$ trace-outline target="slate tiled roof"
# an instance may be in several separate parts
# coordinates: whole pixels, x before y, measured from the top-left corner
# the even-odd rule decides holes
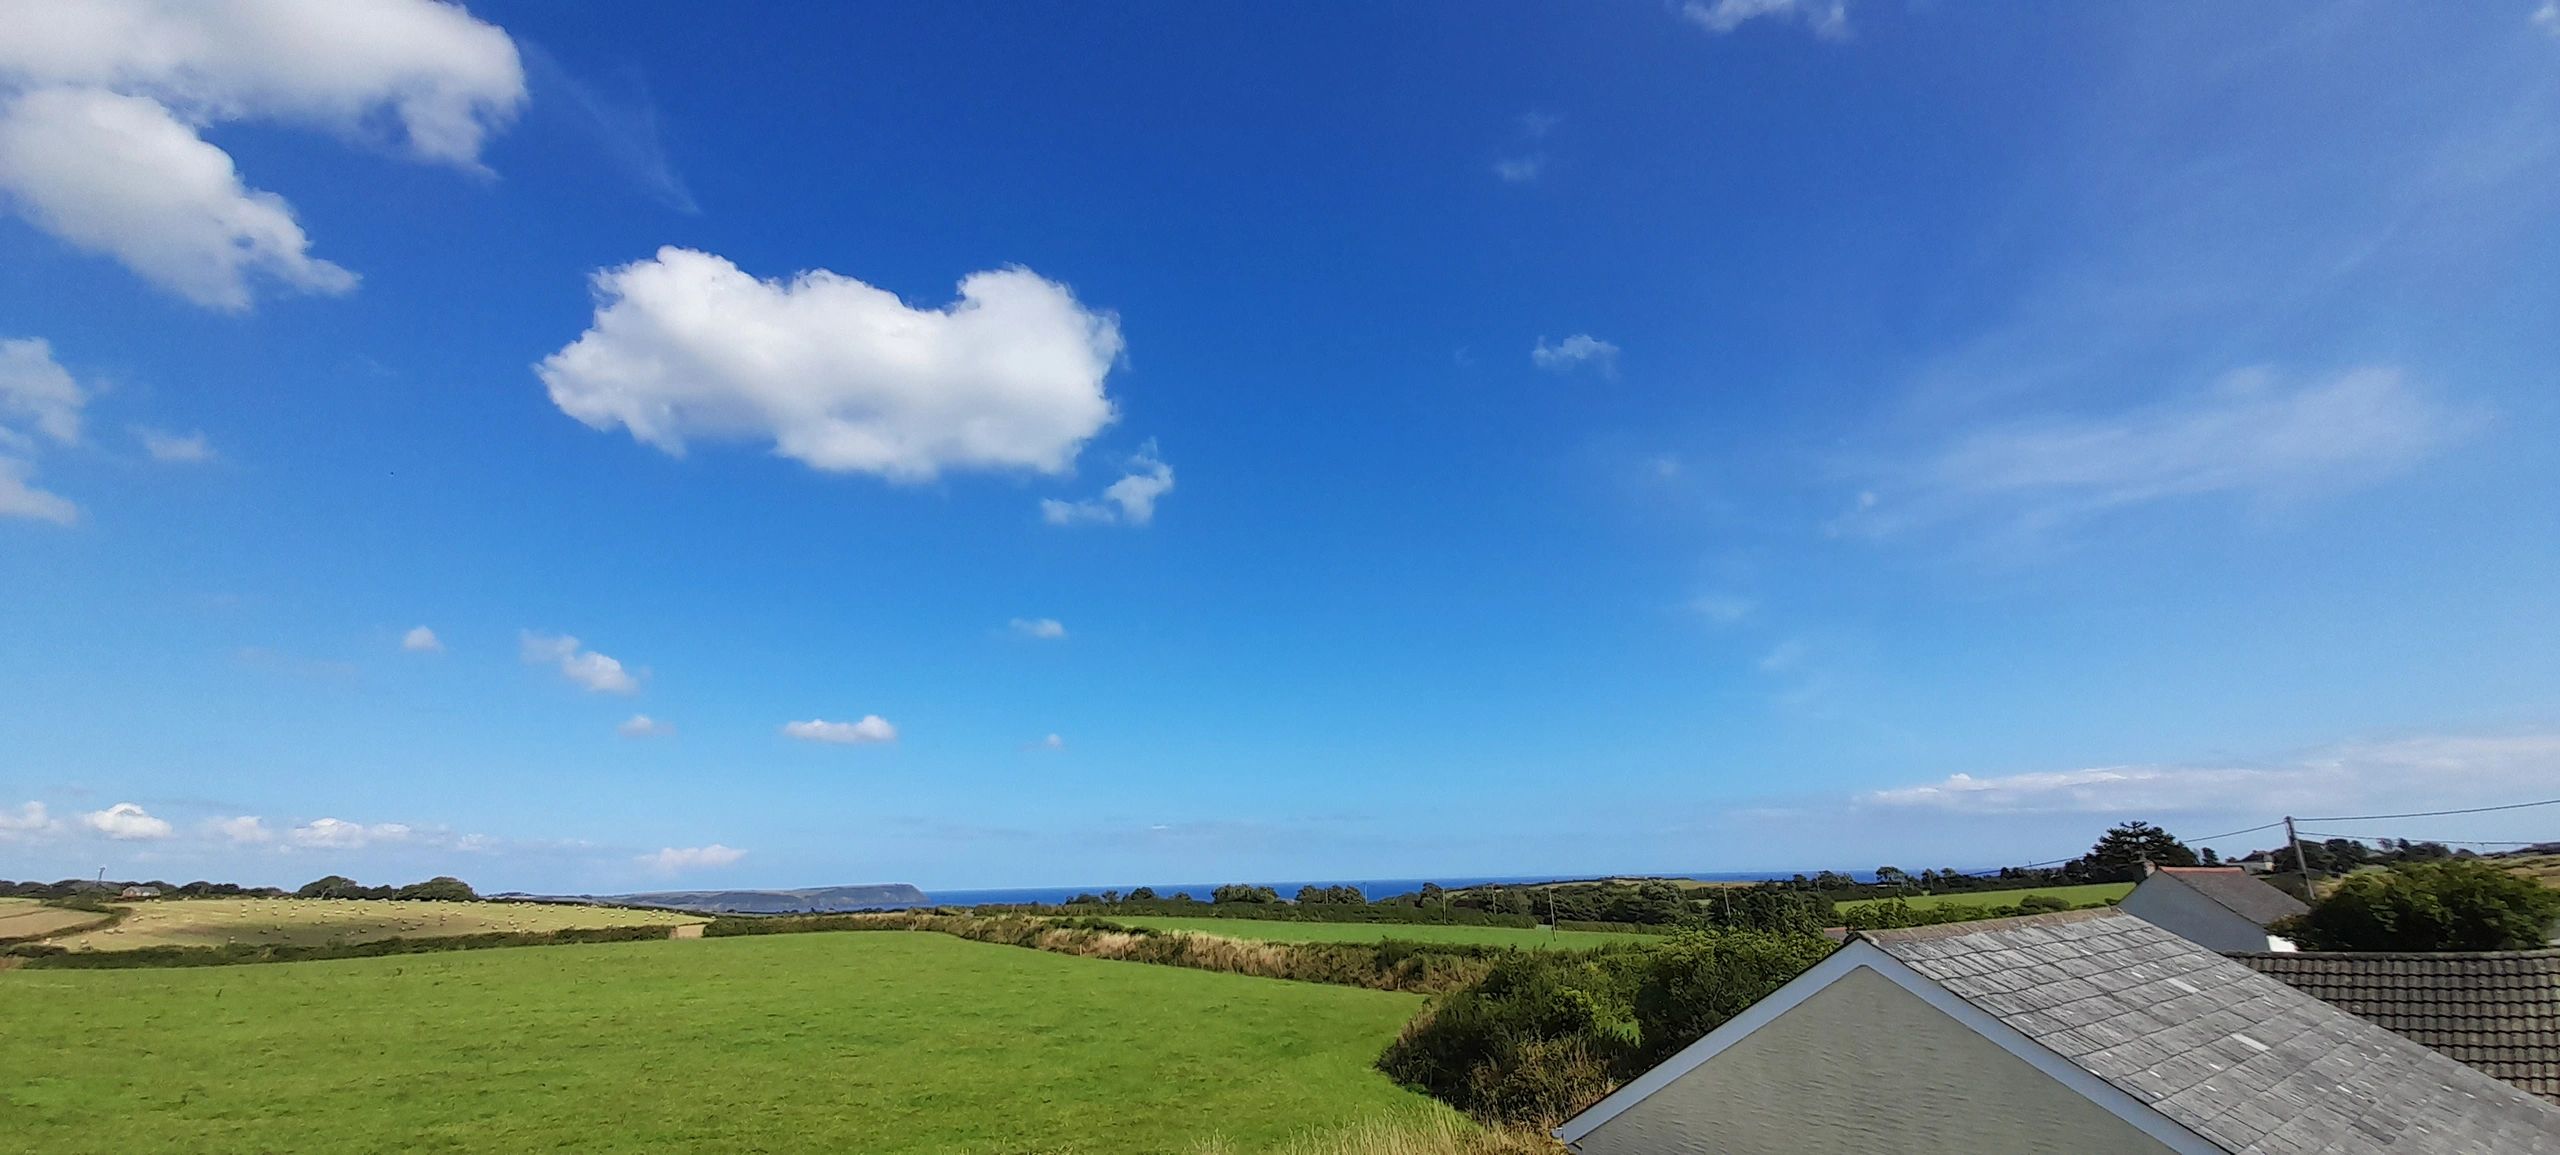
[[[2403,1155],[2560,1151],[2560,1108],[2130,915],[2102,909],[1857,935],[1949,991],[2206,1139],[2233,1153],[2322,1152]]]
[[[2308,913],[2309,908],[2303,901],[2235,867],[2160,867],[2157,872],[2167,875],[2214,902],[2264,928],[2284,918]]]
[[[2560,1100],[2560,950],[2475,953],[2278,953],[2233,955],[2235,960],[2473,1067],[2549,1099]]]

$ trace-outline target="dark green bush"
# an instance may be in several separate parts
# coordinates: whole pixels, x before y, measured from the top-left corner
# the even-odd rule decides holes
[[[2276,927],[2307,949],[2354,951],[2487,951],[2529,949],[2543,946],[2554,920],[2560,918],[2560,891],[2475,860],[2456,858],[2408,863],[2352,874],[2309,912]]]

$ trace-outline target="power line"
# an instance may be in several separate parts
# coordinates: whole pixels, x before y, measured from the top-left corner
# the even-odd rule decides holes
[[[2560,805],[2560,798],[2496,806],[2409,813],[2360,816],[2305,817],[2296,820],[2307,823],[2381,820],[2484,813],[2556,805]]]
[[[2249,828],[2200,837],[2181,839],[2182,842],[2197,843],[2209,842],[2225,838],[2272,829],[2283,825],[2280,820]]]
[[[2451,846],[2527,846],[2538,845],[2551,840],[2490,840],[2412,837],[2398,839],[2405,842],[2434,843]],[[2306,838],[2329,839],[2341,839],[2359,841],[2378,836],[2314,832],[2305,831],[2301,833]]]

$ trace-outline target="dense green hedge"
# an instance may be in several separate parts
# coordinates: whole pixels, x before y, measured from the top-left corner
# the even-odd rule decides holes
[[[1389,1076],[1491,1122],[1552,1126],[1701,1036],[1812,966],[1836,947],[1819,935],[1731,930],[1681,932],[1658,946],[1586,953],[1516,952],[1494,960],[1482,981],[1446,997],[1407,1027],[1378,1063]]]

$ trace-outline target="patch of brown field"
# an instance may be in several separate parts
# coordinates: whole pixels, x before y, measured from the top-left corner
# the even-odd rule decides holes
[[[43,906],[33,900],[0,900],[0,940],[32,939],[74,931],[106,922],[113,916],[104,913]]]
[[[117,950],[156,946],[215,947],[236,944],[263,946],[302,946],[489,933],[539,933],[582,928],[701,923],[703,918],[672,912],[584,906],[511,903],[270,898],[157,899],[124,905],[131,914],[117,925],[97,929],[56,932],[47,942],[74,950]]]
[[[1342,1130],[1304,1135],[1272,1150],[1270,1155],[1560,1155],[1567,1150],[1542,1132],[1513,1129],[1487,1129],[1446,1111],[1411,1117],[1371,1120]],[[1193,1155],[1237,1155],[1236,1149],[1224,1141],[1212,1139],[1195,1146]]]

